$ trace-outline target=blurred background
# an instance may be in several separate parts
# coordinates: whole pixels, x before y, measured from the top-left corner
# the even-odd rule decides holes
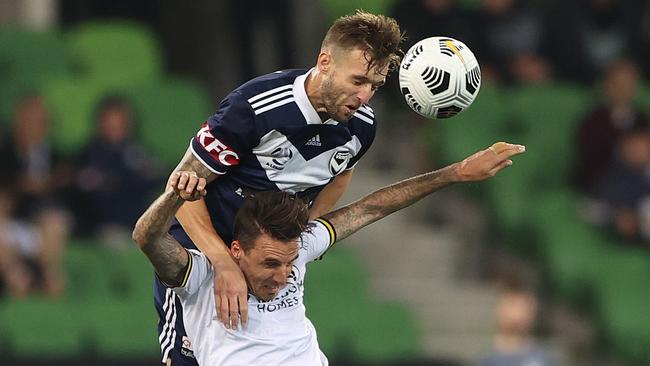
[[[451,163],[501,140],[525,144],[528,151],[512,167],[489,182],[452,187],[357,234],[310,269],[306,299],[308,314],[317,328],[322,348],[334,365],[631,365],[650,365],[650,132],[650,0],[525,1],[521,0],[237,0],[138,0],[0,0],[0,352],[2,365],[151,365],[159,362],[155,313],[152,300],[152,270],[130,239],[131,226],[150,200],[162,190],[165,178],[179,160],[193,135],[229,91],[255,76],[285,68],[310,68],[315,62],[322,37],[333,19],[359,8],[396,17],[408,37],[404,50],[422,38],[441,34],[462,40],[474,51],[482,68],[483,84],[478,98],[468,110],[450,120],[426,121],[410,110],[399,93],[396,74],[372,101],[380,123],[376,143],[358,167],[343,204],[385,184]]]

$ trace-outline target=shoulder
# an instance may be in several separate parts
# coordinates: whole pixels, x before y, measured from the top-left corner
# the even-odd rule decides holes
[[[375,135],[377,127],[377,122],[375,113],[371,106],[364,104],[356,111],[348,123],[348,127],[353,135],[357,135],[360,140],[365,141],[363,140],[373,139]]]
[[[309,70],[303,69],[292,69],[288,70],[283,70],[257,77],[243,84],[232,92],[239,94],[251,104],[276,94],[292,90],[295,79],[299,76],[304,74]]]

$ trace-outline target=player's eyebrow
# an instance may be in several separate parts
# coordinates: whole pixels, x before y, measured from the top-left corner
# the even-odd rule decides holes
[[[367,77],[363,75],[353,75],[353,78],[357,80],[362,82],[371,83],[372,85],[377,87],[382,86],[385,84],[385,79],[379,80],[381,81],[374,82],[370,79]]]
[[[263,259],[264,264],[265,263],[273,263],[273,264],[277,263],[281,263],[281,261],[276,258],[270,257]],[[298,252],[290,261],[290,263],[295,261],[299,256],[299,254]]]

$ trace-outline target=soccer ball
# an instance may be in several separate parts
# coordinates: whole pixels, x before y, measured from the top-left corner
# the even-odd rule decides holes
[[[474,55],[464,43],[449,37],[432,37],[421,40],[411,47],[404,57],[399,70],[399,81],[401,91],[407,103],[414,111],[427,118],[448,118],[454,116],[470,106],[478,94],[481,83],[480,68]]]

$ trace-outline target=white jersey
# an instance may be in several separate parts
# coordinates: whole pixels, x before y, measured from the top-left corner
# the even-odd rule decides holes
[[[250,294],[248,299],[249,319],[246,327],[235,330],[226,329],[217,318],[214,297],[214,269],[203,253],[193,250],[189,250],[191,260],[183,286],[174,289],[181,300],[186,331],[191,342],[194,353],[199,365],[247,366],[252,365],[276,365],[291,366],[328,365],[327,359],[319,348],[314,327],[305,314],[305,307],[303,301],[306,264],[322,256],[335,240],[335,234],[330,224],[326,221],[319,219],[313,222],[312,230],[301,236],[298,258],[294,261],[291,274],[286,285],[273,300],[263,301]]]

